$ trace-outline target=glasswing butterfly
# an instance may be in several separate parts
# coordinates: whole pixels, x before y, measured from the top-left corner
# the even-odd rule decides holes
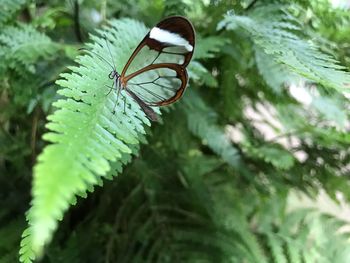
[[[113,82],[111,89],[116,89],[119,97],[121,90],[126,91],[139,105],[145,113],[148,118],[153,121],[158,120],[157,115],[151,106],[162,106],[170,104],[180,99],[184,92],[188,82],[188,77],[186,68],[190,61],[194,52],[195,38],[195,31],[190,21],[184,17],[178,16],[172,16],[161,21],[149,31],[131,55],[120,74],[116,71],[116,67],[113,64],[113,69],[108,76]]]

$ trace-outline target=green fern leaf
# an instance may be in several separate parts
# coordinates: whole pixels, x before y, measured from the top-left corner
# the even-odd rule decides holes
[[[142,135],[145,134],[144,124],[151,125],[144,113],[134,101],[122,91],[121,95],[125,100],[125,115],[123,103],[117,103],[115,114],[113,110],[117,96],[114,91],[107,96],[109,89],[105,85],[111,85],[108,75],[111,70],[105,61],[92,54],[79,57],[76,61],[81,65],[77,67],[71,67],[72,73],[61,74],[61,79],[56,82],[63,88],[58,92],[67,98],[59,100],[54,104],[58,109],[54,114],[48,117],[49,122],[46,127],[51,131],[44,135],[44,139],[52,143],[46,147],[40,156],[34,169],[33,200],[28,216],[30,226],[23,237],[21,252],[21,262],[31,262],[34,253],[35,257],[40,255],[44,245],[49,242],[57,225],[57,221],[62,219],[64,213],[75,199],[76,194],[82,196],[88,191],[92,191],[94,185],[101,184],[103,178],[108,177],[121,171],[121,167],[130,160],[130,155],[137,152],[139,143],[144,140]],[[142,24],[129,19],[110,22],[110,27],[105,27],[103,33],[111,43],[110,48],[117,61],[117,68],[119,72],[142,36],[147,33],[146,27]],[[105,39],[97,36],[90,36],[94,43],[89,44],[94,52],[107,59],[109,58],[109,54]]]
[[[294,83],[300,80],[300,77],[288,70],[286,66],[278,63],[267,54],[263,50],[257,46],[255,46],[255,58],[258,69],[261,75],[272,90],[277,94],[281,94],[283,87],[287,86],[294,82]]]
[[[350,254],[348,234],[339,232],[339,229],[347,223],[343,222],[331,216],[327,216],[314,209],[299,209],[289,212],[281,224],[272,226],[269,231],[267,228],[261,229],[268,239],[268,244],[271,249],[271,253],[276,262],[290,262],[294,263],[307,262],[346,262]]]
[[[203,38],[197,41],[197,45],[195,50],[194,59],[203,59],[214,58],[215,54],[220,52],[223,46],[230,42],[227,38],[218,36],[209,37]],[[200,63],[194,60],[189,66],[189,70],[191,78],[192,79],[197,82],[201,85],[203,84],[212,87],[218,87],[218,82],[216,78],[212,76],[212,74]]]
[[[31,72],[35,72],[34,63],[41,57],[45,58],[49,58],[52,54],[56,52],[58,48],[58,44],[52,42],[50,38],[43,34],[39,32],[30,25],[20,25],[19,27],[9,26],[5,27],[0,33],[0,49],[4,56],[4,62],[7,63],[10,68],[17,69],[21,74],[23,68]]]
[[[22,237],[22,239],[20,244],[21,248],[19,252],[20,256],[19,261],[25,263],[32,263],[35,258],[35,252],[33,251],[32,244],[33,243],[32,238],[32,229],[33,228],[29,227],[23,232]]]
[[[197,83],[200,85],[206,85],[209,87],[216,87],[218,86],[218,82],[216,78],[214,78],[210,72],[200,63],[196,61],[192,61],[188,68],[191,79],[192,79]]]
[[[266,162],[270,163],[276,167],[277,168],[284,170],[290,169],[294,164],[295,163],[295,159],[291,153],[284,149],[279,145],[278,144],[274,144],[264,145],[259,147],[250,145],[248,141],[242,145],[245,152],[252,157],[264,159]]]
[[[0,25],[3,25],[15,15],[17,11],[19,11],[26,2],[26,0],[0,0],[0,7],[1,5],[0,14]]]
[[[282,263],[287,263],[287,260],[284,254],[283,249],[283,242],[280,241],[282,240],[279,240],[278,236],[272,235],[267,235],[268,239],[268,245],[270,246],[271,252],[275,261],[275,262]]]
[[[325,119],[332,121],[336,125],[343,130],[344,130],[345,126],[348,121],[347,114],[345,110],[346,106],[343,106],[341,100],[336,99],[329,96],[317,96],[319,97],[314,98],[312,102],[312,106],[314,106],[321,114],[324,118]]]
[[[209,146],[215,153],[222,157],[222,159],[232,166],[237,166],[239,158],[238,152],[232,145],[230,140],[223,130],[216,123],[216,117],[213,111],[208,107],[205,104],[198,95],[195,95],[194,91],[188,91],[187,95],[184,99],[186,106],[185,110],[187,115],[188,123],[189,128],[191,132],[203,140],[203,142]]]
[[[302,263],[302,260],[300,250],[302,249],[296,245],[294,244],[296,243],[295,240],[289,240],[287,241],[286,242],[286,247],[289,259],[290,259],[289,261],[293,263]]]
[[[337,61],[330,56],[320,52],[318,47],[309,41],[303,40],[296,34],[302,31],[295,18],[287,12],[285,7],[278,5],[270,5],[258,8],[249,16],[227,15],[222,22],[219,23],[218,28],[220,29],[225,27],[228,30],[236,30],[241,27],[248,32],[255,44],[274,60],[278,63],[284,65],[290,70],[304,77],[322,85],[340,90],[345,90],[346,86],[350,84],[350,75],[344,71],[344,67],[339,65]]]
[[[227,44],[229,40],[225,38],[217,36],[209,37],[202,38],[198,40],[194,55],[195,59],[204,59],[213,58],[216,53],[220,52],[223,46]],[[197,82],[201,85],[203,84],[212,87],[217,87],[218,83],[217,79],[200,63],[194,60],[189,66],[189,70],[191,78],[192,79]]]
[[[185,11],[188,9],[189,5],[190,4],[186,1],[182,0],[166,0],[168,1],[163,1],[164,5],[164,16],[179,15],[185,15]]]
[[[215,57],[215,54],[220,52],[223,46],[229,43],[230,41],[229,39],[219,36],[211,36],[209,37],[201,38],[197,41],[198,43],[196,47],[195,53],[194,56],[196,59],[202,59],[211,58]]]

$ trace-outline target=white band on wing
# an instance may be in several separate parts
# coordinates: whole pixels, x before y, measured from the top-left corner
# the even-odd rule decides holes
[[[190,52],[193,50],[193,46],[189,44],[189,42],[185,39],[180,36],[180,35],[173,33],[170,32],[166,30],[161,29],[157,27],[154,27],[150,32],[150,38],[151,38],[163,43],[167,43],[176,46],[183,46],[186,50]]]

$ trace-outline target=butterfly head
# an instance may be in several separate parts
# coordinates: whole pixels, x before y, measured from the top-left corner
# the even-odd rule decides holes
[[[120,77],[120,75],[115,69],[111,71],[108,76],[110,79],[115,79],[115,78],[119,79]]]

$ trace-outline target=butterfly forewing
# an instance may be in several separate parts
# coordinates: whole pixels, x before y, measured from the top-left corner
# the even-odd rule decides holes
[[[176,16],[165,19],[155,26],[145,37],[133,53],[123,70],[121,76],[121,80],[125,88],[131,90],[148,105],[158,106],[170,104],[180,98],[186,88],[187,82],[187,76],[186,67],[190,61],[193,54],[195,37],[193,28],[190,22],[185,18]]]

